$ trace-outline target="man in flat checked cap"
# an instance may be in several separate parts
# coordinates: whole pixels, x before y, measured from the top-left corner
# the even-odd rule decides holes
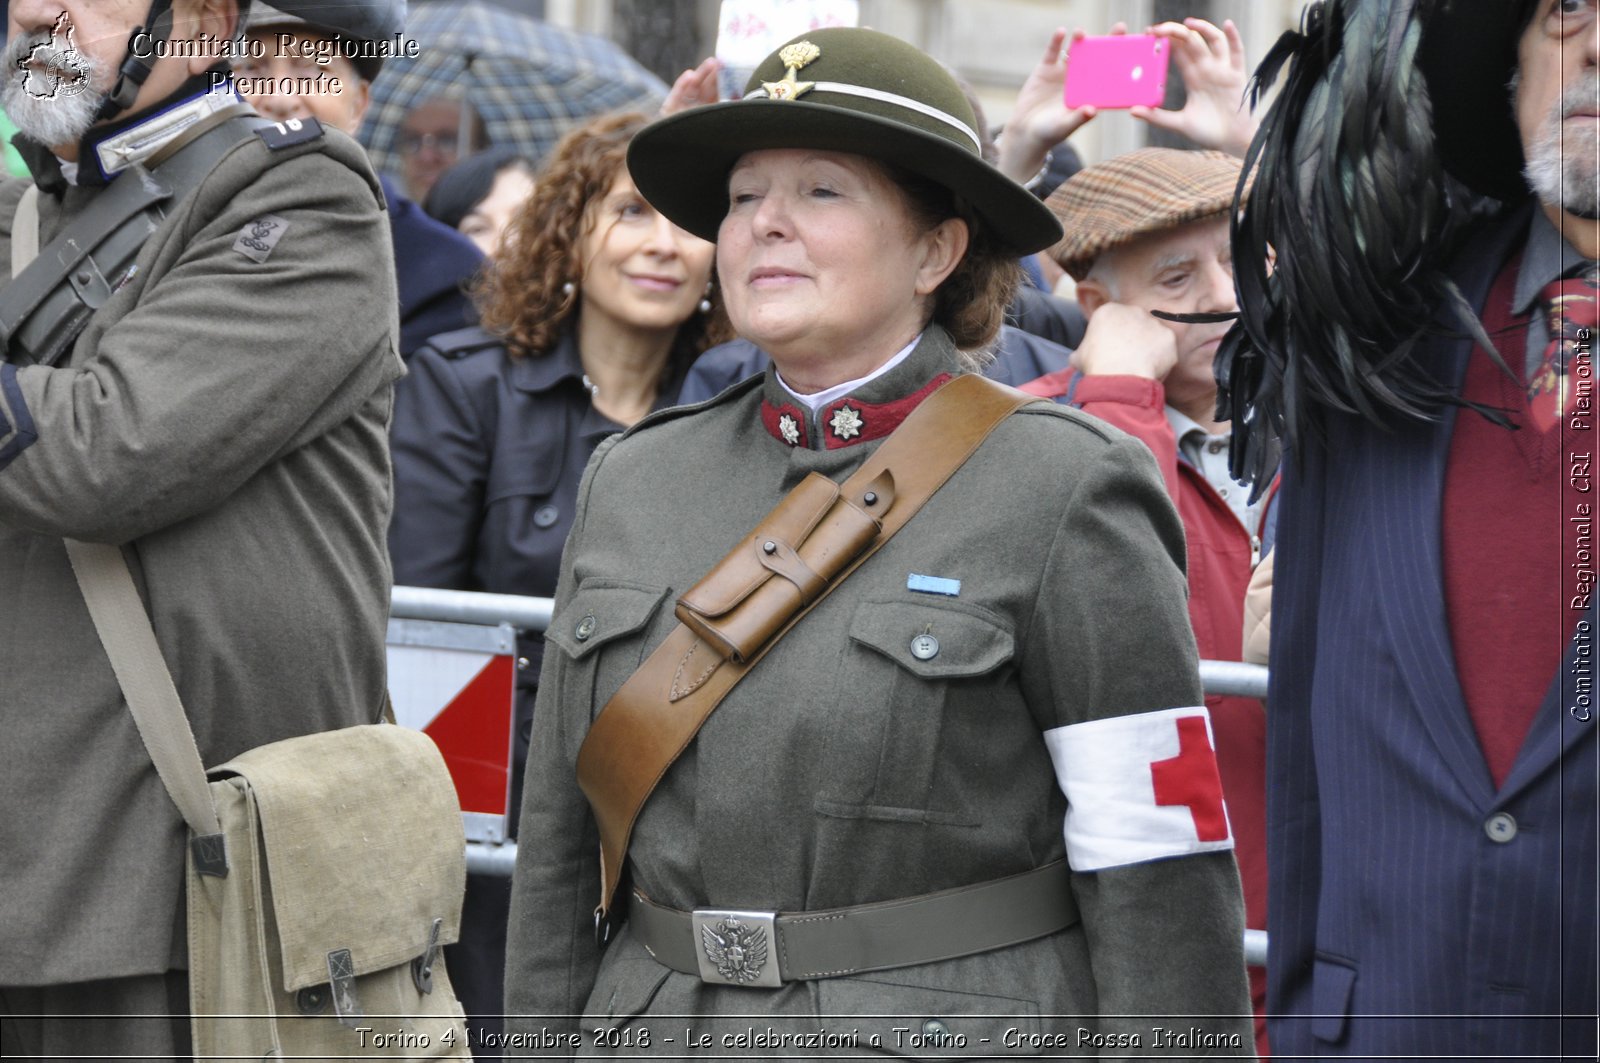
[[[1227,314],[1236,310],[1227,212],[1241,171],[1240,159],[1221,152],[1147,148],[1119,156],[1080,171],[1047,198],[1067,235],[1048,252],[1074,279],[1089,326],[1069,368],[1023,385],[1022,390],[1080,408],[1140,438],[1153,452],[1185,526],[1188,553],[1189,611],[1202,659],[1240,660],[1244,595],[1261,543],[1270,495],[1251,504],[1247,490],[1229,478],[1228,425],[1215,419],[1217,385],[1211,364],[1228,322],[1181,323],[1152,317],[1151,310],[1182,314]],[[1245,894],[1247,926],[1264,930],[1266,902],[1264,778],[1265,716],[1257,699],[1211,695],[1206,699],[1215,732],[1218,761]],[[1251,968],[1258,1050],[1265,1054],[1264,974]]]
[[[1597,969],[1594,519],[1596,256],[1600,246],[1600,17],[1594,0],[1327,0],[1256,75],[1272,85],[1285,58],[1293,61],[1251,151],[1254,183],[1238,227],[1234,259],[1244,325],[1218,352],[1241,472],[1272,461],[1277,439],[1285,445],[1273,609],[1269,752],[1269,1006],[1273,1047],[1282,1057],[1595,1059]],[[1501,202],[1490,217],[1458,225],[1461,186]]]

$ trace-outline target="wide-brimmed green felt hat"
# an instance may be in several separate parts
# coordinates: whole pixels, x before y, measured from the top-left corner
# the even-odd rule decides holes
[[[693,108],[654,122],[636,135],[628,151],[628,168],[641,194],[669,219],[697,236],[714,241],[728,208],[727,176],[741,155],[760,149],[805,148],[852,153],[897,164],[952,191],[971,207],[997,241],[1021,255],[1049,247],[1062,236],[1059,224],[1043,202],[982,159],[975,116],[956,80],[935,60],[908,43],[871,29],[834,27],[807,32],[782,46],[759,64],[740,100]]]

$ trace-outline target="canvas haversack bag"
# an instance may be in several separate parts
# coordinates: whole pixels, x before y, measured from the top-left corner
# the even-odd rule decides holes
[[[445,971],[442,946],[458,940],[465,879],[464,836],[453,782],[430,737],[395,725],[375,724],[301,736],[257,747],[207,772],[120,548],[67,540],[67,550],[95,623],[151,758],[191,831],[186,874],[190,993],[195,1059],[470,1059],[463,1014]]]

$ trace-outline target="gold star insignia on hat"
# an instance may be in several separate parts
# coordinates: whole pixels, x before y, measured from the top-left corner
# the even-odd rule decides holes
[[[798,71],[820,56],[820,48],[809,41],[798,41],[779,50],[778,56],[787,68],[784,78],[778,81],[762,83],[770,100],[791,100],[797,98],[814,87],[814,82],[801,82],[797,80]]]

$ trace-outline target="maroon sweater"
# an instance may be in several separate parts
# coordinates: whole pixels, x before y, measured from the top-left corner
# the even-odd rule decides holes
[[[1496,789],[1509,774],[1531,723],[1560,664],[1565,644],[1586,607],[1594,570],[1592,525],[1595,490],[1589,474],[1595,439],[1593,371],[1586,355],[1573,359],[1571,379],[1578,397],[1556,427],[1542,434],[1530,421],[1525,386],[1506,377],[1480,347],[1470,357],[1463,388],[1464,398],[1508,410],[1521,428],[1511,432],[1466,409],[1458,413],[1447,464],[1442,517],[1442,559],[1448,620],[1461,687]],[[1513,315],[1511,303],[1521,255],[1516,255],[1501,269],[1481,315],[1489,333],[1512,368],[1521,369],[1529,316]]]

